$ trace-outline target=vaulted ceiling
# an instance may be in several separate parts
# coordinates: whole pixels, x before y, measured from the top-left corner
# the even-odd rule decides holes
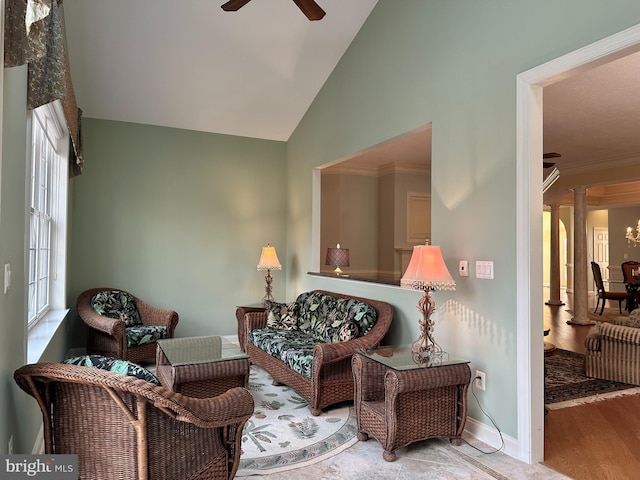
[[[226,12],[221,9],[224,0],[65,0],[63,5],[66,25],[71,72],[78,102],[86,117],[123,121],[266,139],[286,141],[289,137],[368,16],[378,0],[319,0],[318,4],[327,12],[321,21],[309,21],[292,0],[254,0],[236,12]]]
[[[223,12],[220,0],[65,0],[64,7],[71,69],[78,102],[86,117],[114,120],[284,141],[289,137],[374,7],[378,0],[316,0],[327,13],[321,21],[309,21],[291,0],[254,0],[236,12]],[[566,195],[567,179],[588,174],[604,185],[625,181],[640,181],[640,166],[636,174],[622,173],[623,178],[612,179],[596,172],[631,169],[640,164],[640,52],[552,84],[544,89],[544,152],[559,152],[561,157],[554,159],[562,178],[548,195]],[[412,164],[411,151],[416,151],[414,139],[409,136],[385,143],[399,152],[407,146],[405,161]],[[413,134],[430,136],[429,129],[417,129]],[[640,197],[640,183],[635,185]]]

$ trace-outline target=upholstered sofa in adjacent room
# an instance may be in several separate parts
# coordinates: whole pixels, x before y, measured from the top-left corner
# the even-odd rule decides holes
[[[289,386],[307,400],[312,414],[319,415],[326,406],[354,399],[354,383],[351,365],[351,357],[355,349],[378,346],[391,326],[393,311],[391,305],[385,302],[324,291],[312,291],[300,294],[294,303],[288,304],[271,303],[265,312],[251,312],[244,315],[247,334],[246,350],[252,362],[268,371],[275,381]]]
[[[636,309],[627,317],[619,317],[612,323],[601,322],[595,327],[593,332],[588,335],[585,341],[586,350],[585,361],[585,374],[590,377],[598,378],[631,384],[640,385],[640,309]]]

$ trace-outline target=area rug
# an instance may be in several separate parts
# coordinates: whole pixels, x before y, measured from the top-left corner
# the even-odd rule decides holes
[[[556,349],[551,355],[545,356],[545,405],[552,410],[605,399],[622,395],[640,393],[640,388],[634,385],[587,377],[584,373],[584,355],[561,349]]]
[[[254,398],[255,406],[254,413],[245,425],[242,438],[242,451],[237,476],[268,474],[298,468],[321,461],[342,451],[357,442],[357,426],[353,404],[340,405],[336,408],[329,408],[317,417],[311,415],[307,402],[293,390],[285,386],[272,386],[273,380],[267,372],[258,366],[252,364],[249,381],[249,388]]]

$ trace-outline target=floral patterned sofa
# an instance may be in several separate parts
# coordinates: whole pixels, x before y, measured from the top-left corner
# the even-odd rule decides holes
[[[245,323],[247,330],[247,343],[246,348],[252,363],[260,366],[269,372],[276,382],[286,384],[307,400],[312,414],[319,415],[326,406],[354,399],[354,385],[351,364],[351,357],[355,349],[378,346],[391,326],[393,315],[392,306],[386,302],[317,290],[300,294],[294,302],[289,304],[273,303],[263,312],[250,312],[245,315]]]

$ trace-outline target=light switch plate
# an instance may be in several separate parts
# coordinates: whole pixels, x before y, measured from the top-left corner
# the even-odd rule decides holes
[[[493,261],[476,261],[476,278],[489,279],[494,279],[493,265]]]

